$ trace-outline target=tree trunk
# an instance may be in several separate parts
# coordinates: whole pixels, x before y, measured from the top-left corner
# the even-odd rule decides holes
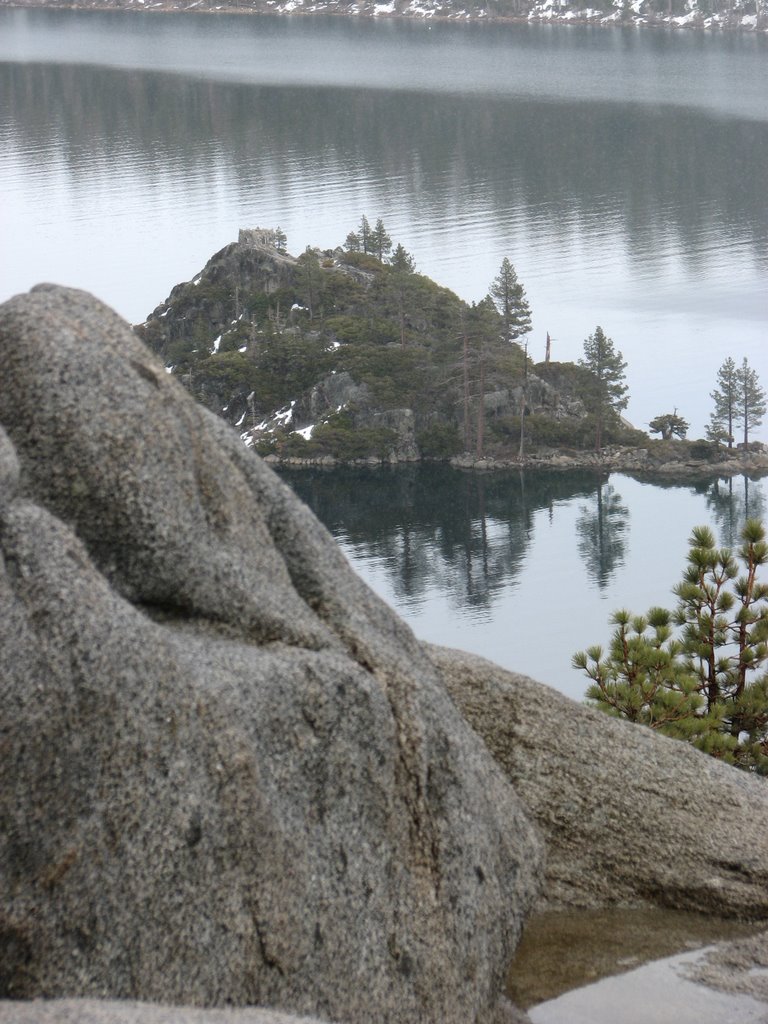
[[[470,413],[469,390],[468,357],[468,338],[465,330],[463,337],[463,390],[464,412],[464,437],[465,451],[469,451],[471,442],[471,428]]]
[[[524,456],[525,444],[525,418],[526,400],[525,387],[523,387],[521,396],[520,415],[520,431],[519,458],[522,460]]]
[[[480,354],[480,382],[478,400],[477,433],[477,440],[476,453],[478,459],[483,459],[483,453],[485,416],[485,406],[484,402],[485,384],[484,354],[481,347]]]

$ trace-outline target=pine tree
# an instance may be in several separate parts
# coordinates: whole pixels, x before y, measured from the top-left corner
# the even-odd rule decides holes
[[[733,445],[734,437],[734,423],[737,413],[737,405],[738,389],[737,370],[733,359],[728,357],[717,372],[717,387],[710,395],[715,404],[706,432],[708,439],[717,442],[726,441],[730,449]]]
[[[384,226],[382,219],[378,218],[372,233],[372,250],[379,260],[383,261],[386,255],[388,255],[392,248],[392,241]]]
[[[522,285],[518,280],[515,269],[506,256],[502,262],[499,273],[491,283],[489,293],[502,318],[504,331],[504,340],[508,342],[527,334],[531,328],[531,311]]]
[[[287,242],[287,237],[285,232],[278,225],[274,233],[275,247],[279,252],[284,253],[286,252]]]
[[[622,352],[614,350],[613,341],[605,335],[601,327],[597,326],[594,333],[584,341],[585,358],[578,363],[592,373],[592,387],[585,397],[587,406],[595,418],[595,448],[599,451],[602,446],[603,428],[627,406],[628,398],[624,371],[627,365],[623,360]]]
[[[322,291],[322,276],[317,251],[308,246],[297,260],[299,271],[299,278],[310,321],[313,321]]]
[[[741,532],[741,546],[736,556],[728,549],[718,549],[709,528],[695,527],[690,538],[687,564],[681,583],[673,589],[679,601],[674,613],[655,607],[644,617],[621,610],[611,618],[616,627],[606,656],[598,645],[575,655],[572,663],[592,680],[586,696],[604,711],[687,741],[722,760],[761,774],[768,774],[768,673],[758,674],[768,661],[768,587],[757,580],[757,570],[768,563],[768,548],[762,523],[749,519]]]
[[[362,215],[359,227],[357,233],[361,250],[364,253],[373,253],[372,230],[366,216]]]
[[[766,412],[766,394],[764,389],[760,386],[757,372],[749,367],[748,360],[744,358],[741,366],[735,371],[736,389],[735,411],[743,429],[743,443],[746,447],[749,442],[749,432],[760,425]]]
[[[348,252],[361,252],[361,243],[359,235],[355,232],[351,232],[346,236],[345,247]]]
[[[399,243],[398,243],[393,252],[390,262],[392,269],[397,272],[406,273],[412,273],[415,269],[415,261],[411,254]]]
[[[469,428],[469,389],[472,384],[476,395],[475,456],[479,459],[484,458],[485,432],[485,389],[488,352],[493,345],[494,339],[498,339],[499,315],[492,298],[488,295],[478,303],[473,303],[465,314],[463,335],[464,349],[463,368],[465,385],[465,436],[468,440]],[[471,382],[469,376],[469,363],[473,364],[474,378]]]

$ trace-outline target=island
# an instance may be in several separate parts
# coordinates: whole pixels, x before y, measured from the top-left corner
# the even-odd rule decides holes
[[[243,442],[269,461],[296,465],[377,464],[434,459],[473,469],[524,467],[594,468],[651,476],[710,476],[768,472],[768,452],[760,442],[737,445],[705,439],[687,440],[673,413],[659,428],[662,437],[655,440],[620,417],[621,403],[601,410],[596,404],[594,376],[587,365],[555,361],[531,362],[522,336],[509,326],[503,304],[490,296],[472,305],[415,270],[413,258],[400,245],[394,246],[380,220],[371,226],[364,216],[358,229],[349,233],[344,245],[325,250],[308,248],[297,257],[288,253],[281,229],[241,229],[237,240],[216,253],[193,280],[178,284],[135,331],[195,398],[237,429]]]

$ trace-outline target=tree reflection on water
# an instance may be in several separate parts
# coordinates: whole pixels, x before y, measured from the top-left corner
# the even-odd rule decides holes
[[[402,467],[281,470],[281,474],[339,541],[386,568],[398,600],[409,606],[424,600],[430,591],[449,593],[453,602],[477,610],[490,608],[500,591],[517,585],[534,535],[534,517],[541,510],[548,510],[550,520],[556,506],[575,498],[596,498],[597,542],[600,553],[608,548],[608,538],[619,531],[618,516],[629,512],[618,505],[593,475],[580,472],[540,472],[526,474],[512,470],[488,474],[458,471],[443,465],[416,465]],[[600,554],[601,579],[607,578],[619,558]]]
[[[740,544],[739,535],[744,521],[748,518],[766,519],[765,498],[762,488],[746,474],[739,477],[717,479],[711,483],[707,491],[707,507],[717,527],[717,539],[720,546],[732,548],[737,548]]]
[[[610,483],[599,481],[589,504],[582,505],[576,524],[579,552],[584,560],[588,576],[602,591],[608,585],[618,567],[624,564],[629,521],[629,508],[623,504],[621,496]]]

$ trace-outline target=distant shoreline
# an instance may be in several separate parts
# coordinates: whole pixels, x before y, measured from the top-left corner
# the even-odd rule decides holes
[[[170,13],[295,16],[306,17],[321,16],[389,20],[446,22],[463,24],[524,25],[587,25],[602,28],[623,27],[661,29],[676,31],[681,29],[705,32],[755,32],[768,33],[768,17],[759,24],[755,14],[704,17],[698,11],[675,17],[655,15],[647,16],[618,11],[610,14],[587,7],[558,14],[553,12],[550,0],[540,0],[528,15],[493,15],[487,11],[446,13],[444,5],[437,0],[411,0],[408,7],[396,11],[394,2],[382,3],[373,0],[311,0],[224,0],[220,3],[213,0],[63,0],[0,0],[0,8],[14,8],[60,10]]]

